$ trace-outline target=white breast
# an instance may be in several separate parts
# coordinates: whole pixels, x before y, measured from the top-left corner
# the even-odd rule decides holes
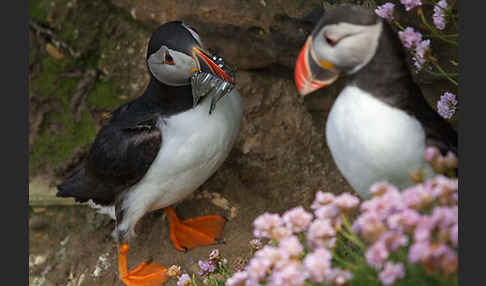
[[[363,197],[369,197],[369,187],[376,182],[385,180],[402,188],[410,184],[409,173],[419,168],[424,168],[426,172],[430,172],[423,159],[423,152],[425,148],[425,133],[420,123],[413,117],[401,110],[390,106],[375,98],[364,91],[354,86],[348,86],[341,93],[332,107],[327,121],[326,130],[327,143],[338,168],[355,190]]]
[[[162,133],[162,143],[160,151],[147,173],[142,180],[131,188],[129,196],[125,201],[129,201],[132,208],[153,210],[169,206],[181,200],[198,188],[203,183],[217,170],[227,157],[237,136],[242,115],[242,104],[240,94],[234,89],[232,92],[221,99],[217,104],[213,113],[209,116],[210,98],[205,98],[201,104],[194,108],[182,113],[160,120],[159,127]]]

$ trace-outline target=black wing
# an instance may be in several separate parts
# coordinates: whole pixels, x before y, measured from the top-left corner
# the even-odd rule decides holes
[[[90,149],[86,163],[84,167],[58,186],[59,191],[57,195],[63,197],[73,197],[78,201],[83,202],[91,199],[96,203],[106,205],[113,204],[118,194],[141,180],[158,154],[162,141],[162,135],[157,125],[159,114],[155,113],[148,114],[145,112],[143,116],[137,116],[130,112],[130,118],[121,118],[130,105],[126,105],[117,110],[108,124],[101,129]]]

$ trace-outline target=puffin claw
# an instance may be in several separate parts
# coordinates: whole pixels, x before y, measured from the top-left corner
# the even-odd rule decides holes
[[[153,262],[153,257],[151,256],[148,258],[147,258],[145,262],[147,265]]]

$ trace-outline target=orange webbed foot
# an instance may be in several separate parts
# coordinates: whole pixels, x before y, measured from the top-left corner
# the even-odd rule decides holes
[[[172,207],[164,208],[164,210],[169,220],[170,228],[170,233],[171,239],[176,249],[184,252],[198,246],[203,246],[221,243],[225,243],[221,236],[221,235],[226,219],[221,216],[216,215],[196,217],[180,221]]]
[[[127,253],[129,248],[128,244],[124,244],[119,247],[119,278],[125,285],[130,286],[159,286],[165,283],[168,279],[167,268],[152,261],[152,259],[149,259],[143,262],[132,270],[129,272],[127,265]]]

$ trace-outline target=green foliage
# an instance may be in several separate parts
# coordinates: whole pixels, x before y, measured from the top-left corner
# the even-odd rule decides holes
[[[98,109],[109,110],[113,110],[119,106],[127,100],[120,99],[120,91],[117,86],[114,80],[108,79],[103,80],[99,80],[97,83],[95,88],[88,94],[87,99],[88,106]]]
[[[32,80],[32,85],[30,88],[43,97],[49,97],[54,102],[50,105],[56,110],[46,114],[42,125],[32,151],[29,155],[29,163],[30,170],[34,170],[39,167],[44,163],[48,164],[50,168],[58,168],[65,160],[69,159],[78,148],[93,141],[95,136],[95,127],[90,113],[86,110],[82,111],[80,121],[75,123],[73,116],[71,105],[71,99],[77,88],[79,78],[67,77],[60,76],[64,72],[77,68],[74,61],[67,60],[57,61],[50,57],[43,51],[40,55],[40,72]]]
[[[47,16],[47,8],[50,3],[50,1],[36,0],[29,0],[29,14],[32,19],[40,22],[44,22],[46,20]]]
[[[43,161],[41,160],[46,160],[52,168],[58,168],[60,164],[71,157],[71,156],[78,147],[92,142],[95,137],[95,128],[92,122],[91,115],[88,111],[83,111],[81,115],[81,119],[79,123],[74,123],[73,118],[73,114],[69,112],[51,114],[51,118],[48,118],[48,122],[53,122],[60,123],[62,129],[55,133],[49,130],[43,130],[39,135],[34,146],[34,150],[29,156],[31,165],[32,163],[34,168]]]

